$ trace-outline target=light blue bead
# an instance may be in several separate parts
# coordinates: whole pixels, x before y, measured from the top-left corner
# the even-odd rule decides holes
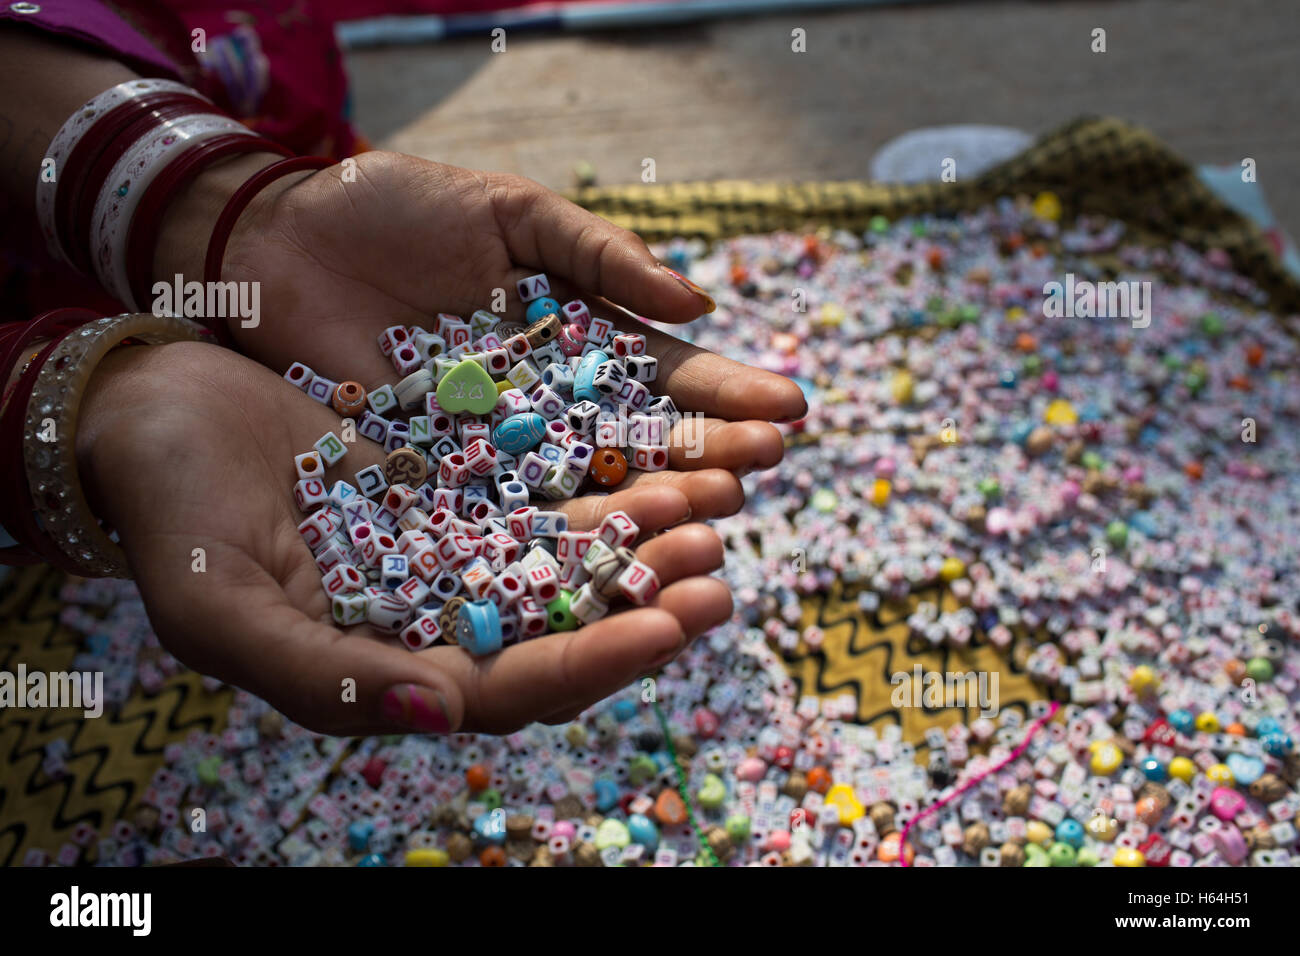
[[[543,297],[533,300],[528,306],[526,312],[527,322],[532,323],[551,313],[560,314],[560,305],[554,298]]]
[[[583,356],[575,372],[573,393],[575,401],[589,400],[598,403],[603,396],[593,385],[594,377],[600,366],[610,358],[603,350],[595,349]]]
[[[504,844],[506,838],[505,819],[505,813],[493,811],[481,814],[474,820],[473,825],[474,834],[479,842],[498,845]]]
[[[1177,709],[1169,714],[1168,721],[1175,729],[1182,733],[1187,734],[1191,733],[1195,730],[1194,717],[1189,710],[1183,709]]]
[[[1008,389],[1012,389],[1016,387],[1017,383],[1017,378],[1016,373],[1012,370],[1006,370],[999,374],[999,383],[1001,387]]]
[[[358,820],[350,824],[348,828],[348,839],[351,849],[358,852],[366,850],[374,830],[373,824],[367,820]]]
[[[1143,511],[1136,511],[1131,514],[1129,520],[1130,527],[1147,537],[1155,537],[1158,533],[1158,529],[1154,518],[1149,512]]]
[[[536,446],[546,434],[546,421],[540,414],[533,412],[526,412],[511,416],[500,423],[493,433],[494,442],[498,449],[512,455],[518,455]]]
[[[495,604],[488,600],[478,600],[462,606],[457,618],[456,631],[457,643],[468,650],[475,657],[485,656],[496,652],[502,647],[502,633],[499,613]]]
[[[372,853],[361,858],[356,865],[359,867],[382,867],[387,865],[386,859],[382,854]]]
[[[602,813],[607,812],[617,805],[619,797],[619,788],[614,782],[605,778],[599,778],[592,784],[596,800],[596,808]]]
[[[1034,428],[1034,424],[1029,421],[1021,421],[1013,426],[1011,432],[1011,440],[1016,444],[1024,445]]]
[[[1084,840],[1084,828],[1080,822],[1072,818],[1066,818],[1057,825],[1055,832],[1056,840],[1077,848],[1082,847]]]
[[[626,825],[632,840],[652,851],[657,848],[659,841],[659,832],[657,827],[649,818],[642,814],[630,814]]]
[[[1255,727],[1255,732],[1257,736],[1262,737],[1268,734],[1277,733],[1281,732],[1282,728],[1280,723],[1273,716],[1265,716],[1260,718]]]
[[[1247,786],[1256,781],[1263,773],[1265,769],[1265,762],[1257,757],[1236,753],[1228,755],[1225,762],[1238,785]]]
[[[625,699],[621,699],[614,704],[613,711],[615,718],[621,722],[625,722],[636,716],[637,710],[636,704],[630,700]]]

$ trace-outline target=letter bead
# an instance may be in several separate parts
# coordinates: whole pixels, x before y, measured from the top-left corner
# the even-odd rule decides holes
[[[640,561],[632,560],[618,577],[617,583],[620,590],[627,599],[638,605],[645,605],[651,601],[659,589],[659,581],[653,569]]]
[[[435,615],[422,614],[401,632],[401,640],[406,647],[413,651],[419,651],[433,645],[438,639],[441,632]]]
[[[625,360],[625,365],[630,379],[647,385],[656,381],[658,369],[658,360],[655,356],[639,355],[632,355]]]
[[[624,333],[613,336],[613,346],[614,354],[621,358],[644,355],[646,348],[646,335],[638,333]]]
[[[382,556],[380,568],[380,582],[383,587],[391,591],[395,590],[409,578],[410,574],[408,558],[402,554],[391,554]]]
[[[365,585],[365,580],[357,569],[351,565],[340,563],[323,576],[322,585],[328,597],[332,597],[336,595],[361,591]]]
[[[668,448],[663,445],[644,445],[634,444],[629,446],[632,455],[631,466],[643,471],[652,472],[664,470],[668,463]]]
[[[398,632],[405,628],[413,616],[411,609],[401,600],[392,594],[384,593],[370,601],[367,610],[367,619],[370,624],[378,629],[390,632]]]
[[[520,300],[525,303],[529,303],[535,299],[550,296],[551,290],[548,277],[544,274],[538,274],[517,280],[517,290]]]
[[[386,384],[368,393],[366,400],[369,407],[376,415],[384,416],[398,409],[399,405],[393,389],[390,385]]]
[[[362,623],[367,620],[370,597],[363,593],[334,594],[331,601],[331,614],[334,621],[341,626],[349,626]]]
[[[305,513],[315,509],[327,501],[327,490],[323,481],[318,477],[300,479],[296,484],[294,490],[294,495],[298,508]]]
[[[578,325],[585,330],[591,320],[591,314],[586,304],[580,300],[572,300],[564,305],[561,310],[561,315],[565,322]]]
[[[569,607],[575,618],[584,624],[591,624],[605,616],[609,609],[609,603],[596,594],[590,582],[586,582],[578,588],[570,602]]]
[[[300,479],[315,478],[323,477],[325,469],[320,455],[315,452],[309,452],[294,457],[295,468]]]
[[[334,391],[338,383],[317,374],[306,389],[307,394],[314,400],[324,405],[331,405]]]
[[[284,374],[284,379],[305,392],[315,377],[315,373],[310,368],[299,362],[294,362]]]
[[[639,533],[639,528],[624,511],[616,511],[608,514],[603,520],[597,530],[598,538],[614,549],[628,546],[635,541]]]

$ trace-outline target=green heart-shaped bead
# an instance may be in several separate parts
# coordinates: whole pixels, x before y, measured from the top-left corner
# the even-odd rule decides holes
[[[491,412],[497,404],[498,394],[496,386],[485,369],[475,361],[467,359],[460,362],[443,377],[437,388],[436,395],[439,406],[445,411],[452,413],[468,411],[478,415],[485,415]]]
[[[726,788],[722,780],[714,774],[706,774],[697,793],[697,799],[700,805],[708,809],[714,809],[721,806],[726,796]]]

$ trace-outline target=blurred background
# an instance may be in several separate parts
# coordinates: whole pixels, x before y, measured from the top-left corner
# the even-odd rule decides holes
[[[892,139],[917,128],[953,124],[987,124],[1039,135],[1084,114],[1112,115],[1148,128],[1193,164],[1225,167],[1238,182],[1243,158],[1255,159],[1259,184],[1282,227],[1293,235],[1300,231],[1300,195],[1292,172],[1300,168],[1299,7],[1287,0],[1072,0],[1049,2],[840,3],[832,9],[761,3],[567,4],[488,12],[500,3],[426,1],[407,5],[448,15],[371,19],[392,3],[350,4],[340,31],[353,90],[355,122],[374,143],[459,165],[522,173],[553,188],[573,187],[576,164],[587,163],[601,186],[640,182],[644,158],[654,158],[659,183],[711,179],[862,179],[871,177],[873,156]],[[504,52],[492,52],[492,25],[506,29]],[[806,53],[792,52],[794,30],[805,30]],[[1105,29],[1105,53],[1093,52],[1097,28]]]

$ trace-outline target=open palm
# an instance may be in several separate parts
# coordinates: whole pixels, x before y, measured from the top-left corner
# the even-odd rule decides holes
[[[185,343],[116,352],[90,400],[85,420],[90,445],[80,464],[96,510],[117,528],[155,629],[166,646],[187,665],[257,693],[297,721],[320,732],[359,734],[397,729],[507,731],[533,720],[562,720],[674,657],[687,641],[730,615],[731,599],[725,585],[706,576],[722,563],[722,544],[708,526],[687,523],[691,508],[682,491],[661,485],[564,503],[574,529],[593,528],[610,509],[623,509],[651,536],[639,546],[638,557],[655,568],[663,586],[653,603],[569,632],[518,644],[488,658],[474,659],[458,647],[439,646],[413,654],[391,636],[363,626],[341,631],[333,625],[317,567],[296,528],[303,518],[292,498],[292,457],[338,426],[338,417],[260,365],[211,345]],[[382,459],[382,448],[361,438],[328,476],[332,481]],[[195,549],[202,549],[202,570],[196,570]]]

